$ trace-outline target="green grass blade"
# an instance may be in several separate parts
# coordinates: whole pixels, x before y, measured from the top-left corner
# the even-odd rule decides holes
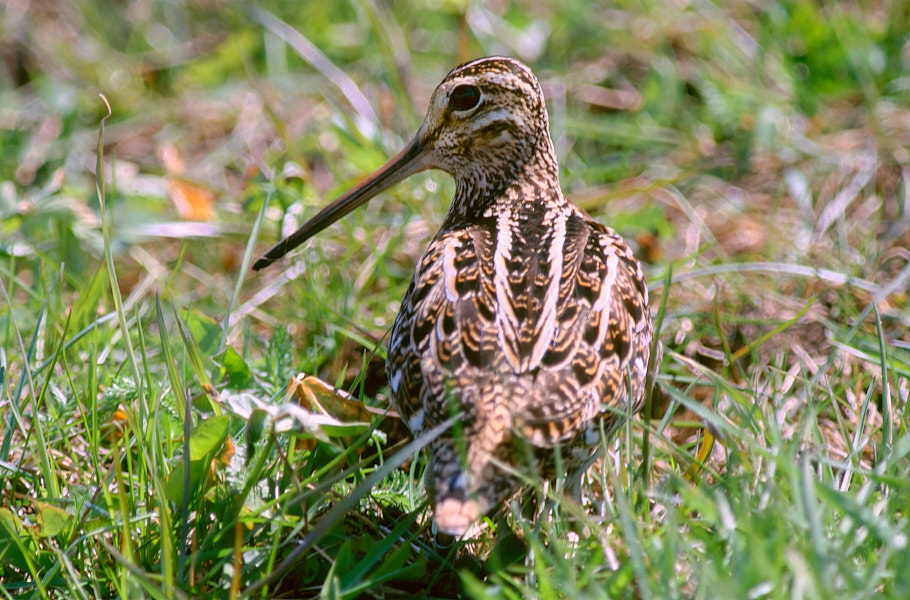
[[[303,540],[268,577],[252,585],[243,592],[242,597],[250,597],[262,588],[270,584],[281,576],[293,565],[326,533],[372,489],[374,485],[434,440],[452,427],[455,419],[451,418],[424,432],[384,462],[382,466],[374,471],[361,482],[354,491],[331,509],[310,531]]]
[[[183,453],[182,457],[183,473],[183,501],[180,510],[180,533],[178,541],[178,560],[177,577],[181,582],[184,578],[187,555],[187,548],[189,525],[190,477],[191,477],[190,442],[192,430],[192,412],[191,401],[178,372],[171,353],[170,341],[159,297],[156,294],[156,313],[158,321],[161,350],[168,374],[172,391],[180,417],[183,423]],[[162,491],[162,500],[166,497]]]
[[[123,307],[123,303],[117,276],[111,241],[110,220],[106,203],[106,195],[104,177],[104,128],[106,120],[113,114],[107,99],[103,94],[99,94],[107,108],[107,115],[102,118],[99,125],[98,138],[96,153],[96,171],[95,178],[96,192],[100,207],[102,236],[104,243],[104,256],[114,305],[123,342],[126,347],[126,357],[135,381],[140,393],[140,402],[144,405],[140,372],[134,355],[130,333]]]

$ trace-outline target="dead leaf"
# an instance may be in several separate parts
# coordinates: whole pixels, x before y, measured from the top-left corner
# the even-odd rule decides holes
[[[211,191],[198,185],[184,180],[169,178],[169,193],[180,217],[187,220],[200,221],[210,220],[214,215],[214,196]]]
[[[319,378],[304,373],[300,373],[291,380],[288,389],[288,393],[296,393],[301,405],[344,422],[357,421],[370,421],[371,414],[382,416],[390,415],[389,411],[369,407],[355,399],[346,391],[335,388]],[[391,413],[393,417],[398,418],[397,413]]]
[[[181,218],[187,220],[204,221],[210,220],[214,215],[214,194],[208,189],[198,184],[188,181],[184,176],[186,172],[186,163],[179,149],[170,143],[158,147],[158,158],[168,175],[169,194]]]

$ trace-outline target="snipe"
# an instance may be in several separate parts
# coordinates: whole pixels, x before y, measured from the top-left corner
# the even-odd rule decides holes
[[[431,445],[428,488],[434,502],[437,530],[460,537],[480,515],[498,506],[518,485],[497,464],[517,464],[521,446],[533,448],[545,465],[557,446],[568,470],[586,467],[600,442],[600,425],[612,430],[620,415],[641,408],[652,337],[648,293],[641,267],[622,238],[566,200],[561,190],[543,95],[537,79],[526,66],[511,58],[495,57],[471,61],[451,71],[433,93],[425,120],[411,142],[387,164],[329,205],[256,262],[253,269],[262,269],[375,195],[416,172],[436,167],[455,177],[455,197],[441,228],[421,258],[391,333],[387,363],[391,391],[396,407],[415,434],[460,413],[460,432],[441,436]]]

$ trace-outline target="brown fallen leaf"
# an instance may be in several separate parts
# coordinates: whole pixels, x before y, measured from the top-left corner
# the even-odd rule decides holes
[[[296,394],[302,406],[344,423],[372,422],[371,416],[383,417],[376,426],[387,435],[390,445],[411,437],[399,414],[391,408],[380,408],[369,406],[351,396],[348,392],[338,389],[315,376],[300,373],[289,382],[288,393]]]
[[[202,221],[210,220],[214,215],[214,195],[210,190],[193,183],[169,176],[169,191],[171,199],[180,217],[187,220]]]
[[[205,221],[210,220],[214,215],[214,194],[208,189],[196,183],[189,181],[184,177],[186,172],[186,163],[179,149],[171,144],[166,144],[158,148],[158,158],[168,175],[169,195],[180,217],[186,220]]]

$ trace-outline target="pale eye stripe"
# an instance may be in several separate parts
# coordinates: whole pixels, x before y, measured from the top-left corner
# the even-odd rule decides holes
[[[472,115],[470,122],[470,126],[473,131],[481,130],[496,123],[515,123],[515,116],[512,110],[501,108],[499,109],[477,115]]]

